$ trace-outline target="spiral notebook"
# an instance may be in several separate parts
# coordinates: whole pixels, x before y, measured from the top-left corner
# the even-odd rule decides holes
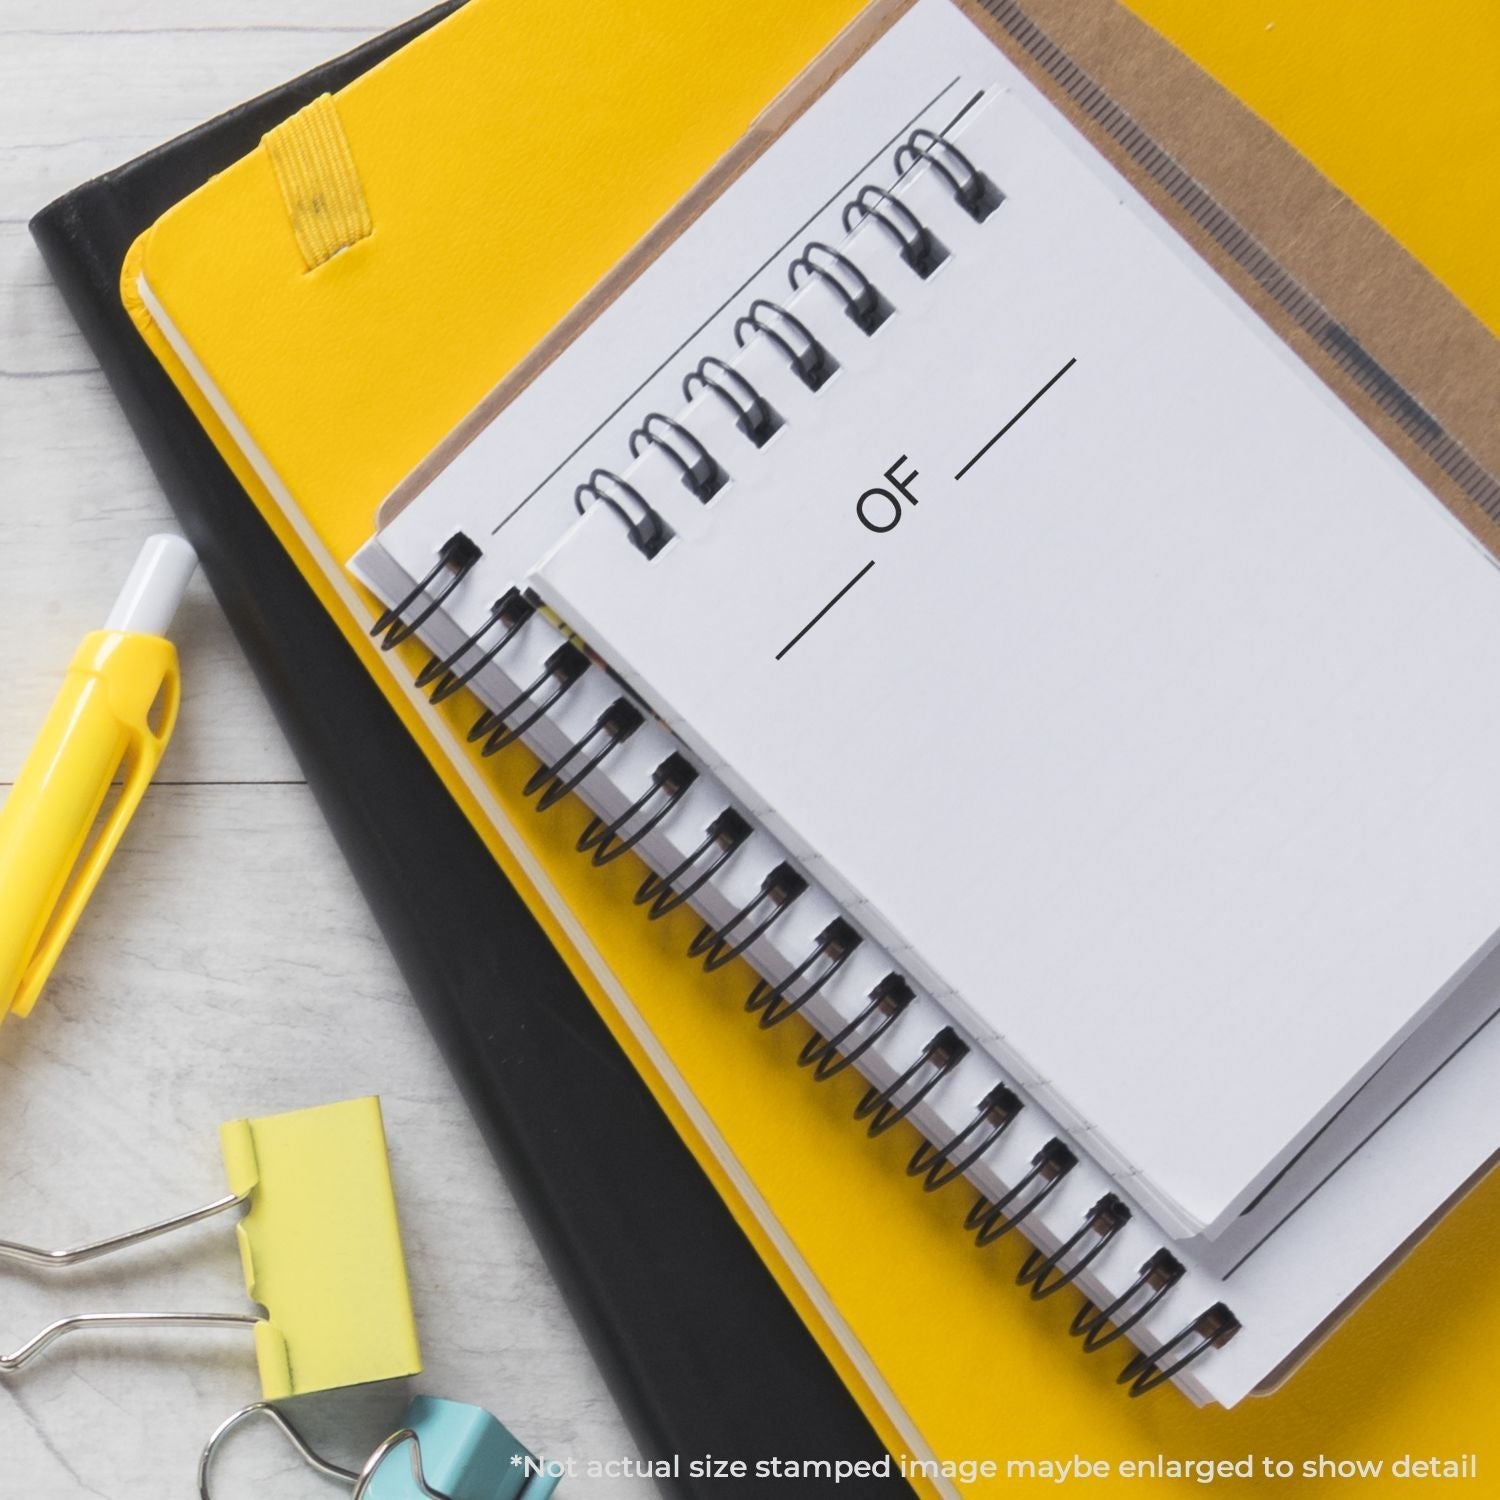
[[[420,687],[439,702],[471,690],[484,707],[456,761],[524,739],[543,759],[530,791],[543,807],[576,792],[596,813],[580,844],[596,863],[645,859],[636,901],[650,918],[689,904],[705,922],[691,955],[713,969],[747,957],[746,1008],[762,1026],[806,1029],[800,1059],[814,1078],[864,1073],[866,1128],[917,1127],[909,1173],[931,1189],[967,1180],[976,1193],[967,1228],[985,1245],[1015,1230],[1036,1245],[1022,1271],[1034,1294],[1081,1289],[1073,1330],[1090,1350],[1120,1339],[1133,1392],[1173,1377],[1193,1399],[1232,1403],[1276,1376],[1484,1168],[1495,1122],[1483,1087],[1497,986],[1484,765],[1498,732],[1468,645],[1497,609],[1492,567],[1440,505],[1250,313],[953,5],[923,0],[882,33],[761,155],[730,167],[390,502],[354,569],[390,606],[376,626],[385,645],[418,635],[434,652]],[[1494,482],[1354,350],[1348,370],[1478,505]],[[1371,954],[1323,921],[1335,879],[1386,946]],[[1234,855],[1180,878],[1187,839]],[[1286,1008],[1246,1036],[1231,1023],[1264,996]],[[1165,185],[1174,165],[1138,136],[1130,150]],[[1141,484],[1142,430],[1171,461]],[[1296,715],[1295,746],[1268,734],[1271,715]],[[989,716],[999,689],[1018,706],[1011,722]],[[1162,890],[1185,904],[1162,933]],[[1211,220],[1186,181],[1179,206]]]
[[[910,1118],[926,1141],[911,1165],[932,1186],[963,1173],[979,1193],[969,1224],[980,1239],[1031,1227],[1037,1281],[1077,1280],[1089,1290],[1092,1339],[1125,1326],[1152,1354],[1139,1383],[1190,1370],[1206,1395],[1258,1381],[1490,1154],[1493,1128],[1475,1118],[1444,1182],[1397,1166],[1411,1146],[1377,1127],[1406,1101],[1411,1141],[1454,1136],[1451,1114],[1477,1104],[1419,1087],[1489,1017],[1495,986],[1484,964],[1500,920],[1500,792],[1484,769],[1500,749],[1500,704],[1470,643],[1500,629],[1500,573],[1435,497],[984,42],[952,5],[917,6],[750,171],[778,192],[805,173],[837,199],[811,221],[769,224],[776,292],[719,281],[720,253],[753,189],[737,182],[511,408],[386,523],[355,569],[390,605],[386,639],[417,630],[434,651],[426,688],[472,687],[487,705],[471,736],[487,750],[524,735],[544,760],[531,788],[542,805],[577,791],[598,814],[587,843],[600,862],[632,849],[652,868],[636,897],[652,918],[688,900],[705,919],[690,956],[711,968],[742,955],[759,971],[745,1006],[766,1027],[799,1014],[814,1027],[803,1061],[865,1072],[872,1129]],[[1277,1262],[1352,1179],[1345,1158],[1394,1153],[1383,1225],[1291,1291]],[[582,365],[616,380],[666,343],[662,369],[620,390],[628,466],[593,467],[600,437],[571,442],[583,402],[545,410]],[[528,494],[513,478],[539,446],[557,460]]]

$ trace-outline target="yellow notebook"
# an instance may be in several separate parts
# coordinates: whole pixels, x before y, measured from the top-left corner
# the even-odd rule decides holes
[[[742,973],[704,979],[680,963],[694,926],[685,913],[643,928],[629,900],[641,873],[622,860],[597,873],[573,851],[586,815],[570,804],[539,820],[519,795],[529,768],[522,750],[457,770],[409,683],[426,656],[413,644],[383,659],[367,633],[376,608],[340,567],[368,536],[376,503],[424,460],[507,373],[515,369],[612,269],[727,152],[729,181],[756,148],[739,146],[747,125],[858,9],[850,3],[668,9],[655,29],[638,14],[589,13],[589,24],[532,0],[478,0],[171,211],[138,243],[123,276],[124,294],[142,329],[289,550],[540,918],[893,1449],[938,1467],[918,1482],[929,1493],[991,1489],[983,1464],[1041,1460],[1234,1459],[1398,1458],[1401,1451],[1458,1456],[1472,1447],[1500,1314],[1483,1275],[1499,1206],[1492,1191],[1468,1200],[1296,1379],[1295,1396],[1200,1412],[1171,1394],[1126,1403],[1113,1384],[1118,1362],[1079,1357],[1063,1298],[1032,1305],[1012,1287],[1018,1251],[977,1254],[956,1231],[964,1204],[915,1192],[901,1172],[914,1142],[897,1130],[871,1145],[847,1118],[861,1090],[850,1074],[814,1090],[792,1062],[807,1035],[797,1022],[758,1039],[745,1034]],[[452,732],[467,730],[474,708],[459,695],[442,708]],[[175,353],[145,304],[147,295],[181,340]],[[779,131],[792,106],[764,118],[762,135]],[[1406,1352],[1420,1329],[1421,1359]]]

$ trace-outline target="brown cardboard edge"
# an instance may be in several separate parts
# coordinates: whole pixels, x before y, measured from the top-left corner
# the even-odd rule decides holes
[[[1016,45],[995,14],[1019,9],[1190,175],[1421,404],[1492,474],[1500,467],[1500,425],[1493,421],[1500,384],[1500,342],[1446,287],[1295,149],[1161,35],[1113,0],[1024,0],[1017,8],[1004,0],[954,0],[1052,102],[1493,554],[1500,551],[1500,523],[1484,512],[1281,307],[1090,118],[1081,112],[1030,52]]]
[[[444,441],[409,473],[376,508],[376,531],[387,525],[461,453],[489,423],[579,337],[790,125],[860,58],[915,0],[873,0],[753,120],[738,143],[716,163],[699,183],[561,320],[551,333],[490,390]]]

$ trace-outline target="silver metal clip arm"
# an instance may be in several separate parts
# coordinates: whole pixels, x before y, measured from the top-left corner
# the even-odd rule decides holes
[[[410,1444],[411,1475],[417,1490],[428,1500],[450,1500],[449,1496],[431,1487],[427,1482],[422,1464],[420,1438],[413,1429],[403,1428],[391,1434],[377,1447],[357,1474],[325,1459],[315,1451],[288,1418],[269,1403],[261,1402],[243,1408],[222,1422],[209,1438],[200,1457],[197,1474],[199,1500],[212,1500],[209,1483],[210,1470],[216,1454],[226,1437],[241,1424],[255,1417],[264,1417],[279,1429],[305,1463],[323,1475],[352,1486],[352,1500],[363,1500],[376,1474],[388,1456],[401,1445]]]
[[[9,1259],[40,1267],[70,1267],[131,1247],[228,1211],[249,1201],[247,1196],[227,1195],[198,1209],[121,1234],[66,1249],[47,1250],[17,1242],[0,1240],[0,1259]]]
[[[0,1373],[8,1373],[18,1369],[60,1337],[71,1332],[90,1329],[159,1326],[206,1327],[233,1326],[253,1326],[261,1320],[256,1314],[173,1312],[147,1312],[143,1313],[112,1313],[75,1315],[52,1323],[10,1355],[0,1355]]]
[[[358,1475],[321,1457],[306,1441],[296,1427],[272,1405],[266,1402],[259,1402],[241,1409],[223,1421],[210,1436],[200,1456],[197,1472],[198,1493],[201,1500],[212,1500],[209,1484],[209,1475],[213,1460],[224,1439],[236,1428],[250,1419],[264,1417],[274,1424],[288,1440],[304,1462],[323,1475],[352,1485],[358,1481]]]
[[[0,1260],[11,1260],[43,1269],[71,1267],[123,1250],[244,1205],[247,1196],[228,1195],[198,1209],[115,1236],[65,1249],[49,1250],[17,1242],[0,1240]],[[0,1375],[17,1370],[65,1334],[92,1329],[175,1326],[182,1327],[254,1326],[260,1319],[259,1315],[246,1313],[146,1312],[77,1315],[57,1320],[9,1355],[0,1354]]]

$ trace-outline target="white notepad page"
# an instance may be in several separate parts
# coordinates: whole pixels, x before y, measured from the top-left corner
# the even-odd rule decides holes
[[[859,333],[817,281],[788,304],[839,360],[840,372],[816,394],[804,389],[770,339],[756,339],[737,364],[786,420],[776,438],[756,451],[710,393],[687,416],[732,477],[706,507],[692,500],[660,457],[630,475],[677,533],[655,560],[638,554],[600,506],[534,571],[532,582],[837,896],[1051,1108],[1146,1196],[1205,1226],[1223,1222],[1435,1006],[1493,942],[1500,905],[1500,702],[1482,645],[1500,631],[1500,575],[1428,493],[1162,224],[1121,196],[1090,154],[1015,94],[987,99],[951,135],[1007,194],[1000,210],[976,225],[930,171],[909,199],[954,254],[920,282],[869,222],[848,249],[896,308],[872,339]],[[896,461],[918,502],[882,535],[863,528],[854,505]],[[872,496],[865,514],[886,525],[895,508]]]

